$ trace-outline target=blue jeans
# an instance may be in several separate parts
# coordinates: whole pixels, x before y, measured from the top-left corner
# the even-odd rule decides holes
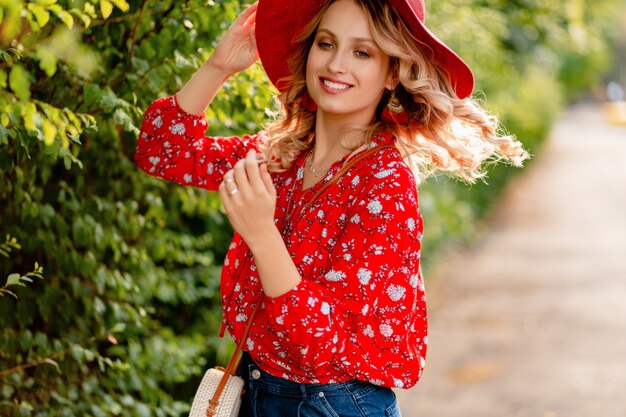
[[[238,372],[246,382],[246,393],[244,397],[240,417],[371,417],[401,417],[395,394],[390,388],[377,386],[370,383],[355,380],[342,383],[322,384],[301,384],[273,376],[263,371],[250,359],[249,355],[245,354]]]

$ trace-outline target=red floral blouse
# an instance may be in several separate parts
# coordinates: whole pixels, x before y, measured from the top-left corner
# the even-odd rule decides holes
[[[253,256],[243,239],[235,233],[223,266],[221,284],[224,322],[237,343],[241,338],[250,313],[261,296],[262,301],[245,346],[252,357],[262,369],[273,375],[300,383],[330,383],[358,379],[384,386],[406,388],[413,386],[421,376],[427,347],[427,322],[424,286],[419,267],[423,225],[418,205],[415,178],[397,150],[388,147],[359,162],[304,212],[300,212],[306,201],[341,168],[348,156],[333,164],[324,180],[307,189],[301,189],[306,152],[301,154],[288,172],[271,174],[277,191],[275,223],[302,278],[300,283],[284,295],[274,298],[264,296]],[[139,167],[151,175],[181,184],[216,190],[228,170],[252,148],[257,149],[266,137],[261,133],[239,137],[206,137],[207,122],[204,117],[187,114],[178,105],[174,96],[156,100],[146,111],[134,158]],[[395,142],[391,135],[381,134],[373,138],[372,146]]]

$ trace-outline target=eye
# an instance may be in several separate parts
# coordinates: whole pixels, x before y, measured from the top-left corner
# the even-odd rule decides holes
[[[319,40],[318,45],[321,49],[331,49],[333,46],[330,42],[326,41],[320,41]]]
[[[355,50],[355,55],[360,58],[368,58],[371,56],[366,51],[358,50],[356,52]]]

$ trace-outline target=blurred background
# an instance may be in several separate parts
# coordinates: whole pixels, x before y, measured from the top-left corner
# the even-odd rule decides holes
[[[117,0],[0,0],[0,416],[184,416],[206,366],[226,362],[232,349],[231,341],[217,338],[221,321],[218,278],[232,232],[216,194],[166,183],[138,171],[132,159],[143,111],[155,98],[175,93],[210,54],[219,37],[245,6],[238,0],[179,1]],[[427,25],[471,64],[478,82],[475,94],[537,158],[544,152],[546,138],[565,108],[583,104],[595,105],[613,125],[626,124],[624,93],[626,86],[626,5],[623,0],[448,0],[427,2]],[[427,277],[437,264],[446,263],[452,248],[475,244],[490,226],[484,217],[509,183],[533,167],[533,160],[521,171],[501,164],[491,168],[487,182],[469,186],[444,177],[433,178],[420,187],[420,202],[427,224],[423,255]],[[226,135],[260,130],[273,93],[259,63],[252,68],[228,81],[208,112],[209,134]]]

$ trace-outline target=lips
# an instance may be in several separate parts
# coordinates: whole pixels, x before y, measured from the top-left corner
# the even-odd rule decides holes
[[[325,90],[331,93],[339,93],[348,90],[353,86],[350,84],[334,80],[328,78],[322,77],[320,79],[321,83]]]

